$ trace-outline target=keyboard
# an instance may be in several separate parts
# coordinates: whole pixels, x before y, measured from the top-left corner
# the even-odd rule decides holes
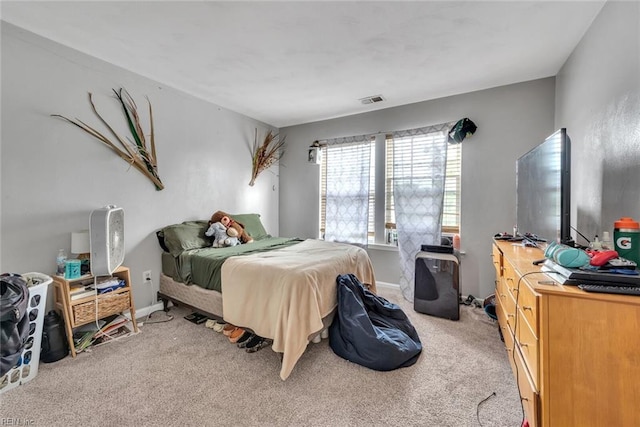
[[[640,296],[640,286],[627,286],[613,285],[591,284],[579,284],[578,287],[583,290],[589,292],[594,292],[614,294],[629,295],[636,295]]]

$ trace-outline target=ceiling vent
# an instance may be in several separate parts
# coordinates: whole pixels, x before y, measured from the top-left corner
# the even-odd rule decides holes
[[[369,104],[376,103],[384,101],[384,98],[381,96],[383,95],[373,95],[375,96],[364,97],[366,98],[361,98],[360,101],[363,104]]]

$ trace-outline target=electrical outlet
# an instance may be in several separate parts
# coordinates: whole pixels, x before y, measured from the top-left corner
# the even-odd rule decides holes
[[[151,270],[148,270],[143,272],[143,282],[151,281]]]

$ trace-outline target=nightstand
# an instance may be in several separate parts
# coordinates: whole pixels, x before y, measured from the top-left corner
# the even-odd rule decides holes
[[[132,292],[129,268],[122,266],[114,271],[113,276],[125,281],[125,286],[110,292],[97,295],[98,312],[96,318],[96,294],[76,299],[71,299],[70,290],[73,285],[93,280],[93,275],[84,275],[76,279],[67,279],[57,276],[52,276],[54,284],[54,299],[55,307],[63,313],[68,341],[72,357],[76,357],[76,352],[73,337],[73,329],[83,325],[91,323],[108,316],[129,311],[134,330],[137,334],[138,330],[135,315],[135,310]]]

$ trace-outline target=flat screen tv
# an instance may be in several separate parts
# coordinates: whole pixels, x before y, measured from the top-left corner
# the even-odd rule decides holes
[[[518,234],[523,237],[532,237],[534,241],[545,242],[556,242],[573,246],[570,228],[570,185],[571,177],[570,140],[564,127],[555,132],[534,148],[517,159],[516,165],[517,187],[517,226]]]

